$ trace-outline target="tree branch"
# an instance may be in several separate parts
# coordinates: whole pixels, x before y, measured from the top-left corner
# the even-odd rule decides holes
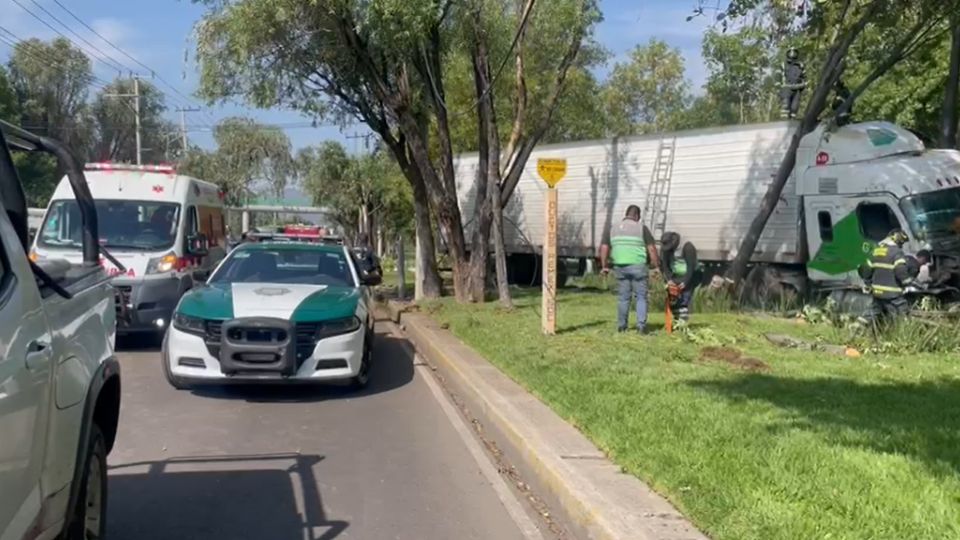
[[[526,27],[521,14],[521,23],[520,34],[517,45],[516,60],[516,80],[514,114],[514,121],[504,154],[504,159],[501,165],[502,169],[500,172],[501,176],[506,173],[514,154],[515,149],[522,135],[525,126],[527,103],[528,98],[523,57],[523,49],[526,33]],[[533,0],[526,0],[525,5],[520,13],[528,13],[532,8]]]
[[[586,30],[585,20],[576,30],[568,48],[558,66],[552,94],[548,100],[548,104],[544,114],[533,133],[520,143],[519,150],[509,163],[501,191],[501,205],[505,207],[516,188],[522,174],[523,168],[533,149],[541,140],[549,128],[555,110],[565,88],[566,77],[570,69],[579,53]],[[588,8],[588,2],[583,2],[583,16]]]

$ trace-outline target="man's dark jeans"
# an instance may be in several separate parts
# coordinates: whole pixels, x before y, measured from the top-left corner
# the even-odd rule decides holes
[[[645,265],[631,265],[631,266],[614,267],[614,274],[618,282],[618,330],[624,330],[628,329],[630,305],[632,299],[636,294],[636,305],[637,329],[642,331],[646,328],[647,316],[648,271]]]

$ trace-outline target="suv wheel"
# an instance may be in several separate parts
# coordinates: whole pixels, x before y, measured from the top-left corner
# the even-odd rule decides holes
[[[67,522],[68,526],[61,540],[98,540],[104,538],[106,527],[107,483],[106,445],[104,437],[99,427],[94,424],[91,428],[87,458],[80,480],[81,484],[78,499]]]

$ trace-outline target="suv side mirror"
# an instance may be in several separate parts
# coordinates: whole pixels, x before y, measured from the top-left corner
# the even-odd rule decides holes
[[[187,236],[185,250],[187,254],[195,256],[204,256],[208,254],[208,239],[201,232],[196,234]]]

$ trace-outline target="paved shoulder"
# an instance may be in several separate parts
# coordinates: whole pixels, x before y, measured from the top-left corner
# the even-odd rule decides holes
[[[233,539],[354,538],[371,539],[526,538],[483,471],[399,339],[380,333],[370,387],[359,394],[340,388],[232,388],[178,393],[164,382],[156,352],[122,353],[125,381],[120,433],[111,461],[109,533],[112,538],[141,540],[229,538]]]

